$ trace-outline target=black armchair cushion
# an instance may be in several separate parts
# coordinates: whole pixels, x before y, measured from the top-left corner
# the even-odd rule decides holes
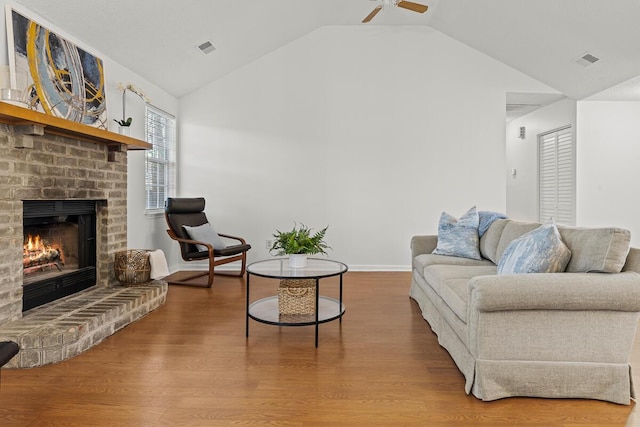
[[[187,214],[192,213],[203,212],[205,207],[205,199],[201,197],[197,198],[168,198],[165,207],[165,211],[170,214]]]
[[[171,229],[178,238],[192,240],[184,228],[184,225],[193,227],[202,225],[209,222],[204,212],[205,202],[205,198],[168,198],[165,205],[165,211],[167,220]],[[182,255],[184,259],[200,259],[200,256],[190,256],[190,254],[196,254],[200,252],[194,244],[184,243],[180,243]]]
[[[230,245],[225,248],[220,250],[214,249],[214,256],[231,256],[239,254],[245,251],[247,251],[252,247],[248,244],[241,244],[237,245]],[[193,252],[189,252],[185,254],[186,258],[191,260],[208,259],[208,251],[195,251]]]
[[[12,341],[8,341],[6,342],[0,342],[0,366],[2,366],[9,362],[19,351],[19,347],[18,344]]]
[[[204,198],[169,198],[166,203],[165,210],[166,215],[172,230],[179,238],[190,239],[190,237],[182,226],[200,226],[209,222],[204,212]]]

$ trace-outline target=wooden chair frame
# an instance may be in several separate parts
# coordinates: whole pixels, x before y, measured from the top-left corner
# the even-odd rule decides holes
[[[207,247],[209,252],[208,263],[208,270],[195,272],[183,279],[176,281],[170,281],[171,284],[185,285],[207,287],[211,287],[213,283],[214,274],[215,267],[221,265],[237,261],[241,261],[241,269],[239,273],[235,273],[219,272],[215,273],[220,275],[243,276],[246,270],[246,250],[237,255],[222,257],[215,259],[213,246],[209,243],[187,239],[179,238],[170,228],[166,231],[170,237],[177,242],[203,245]],[[223,234],[219,234],[220,237],[238,240],[242,244],[246,244],[245,239],[239,237]],[[191,282],[193,279],[208,275],[207,284],[200,284]],[[185,259],[185,261],[204,260],[203,259]]]

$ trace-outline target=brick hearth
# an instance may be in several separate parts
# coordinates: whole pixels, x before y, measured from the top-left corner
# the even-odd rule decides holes
[[[166,284],[160,282],[148,287],[124,288],[117,282],[113,273],[114,253],[127,248],[127,151],[110,150],[107,145],[67,137],[51,135],[36,136],[16,134],[12,126],[0,125],[0,242],[0,339],[10,339],[20,343],[25,354],[18,362],[11,361],[18,366],[33,366],[62,360],[84,350],[134,320],[154,309],[163,302],[166,295]],[[22,200],[58,200],[62,199],[87,199],[100,201],[97,208],[97,286],[65,299],[22,313],[22,255],[23,235]],[[77,350],[64,350],[65,334],[75,328],[81,331]],[[73,319],[85,318],[86,322],[72,321],[68,324],[69,317],[56,317],[51,314],[67,308],[68,298],[73,300]],[[94,299],[97,294],[106,300],[117,300],[127,294],[130,302],[114,306],[96,303]],[[53,350],[45,354],[36,349],[59,340],[62,344],[61,350]],[[111,310],[122,313],[114,318]],[[102,305],[105,311],[95,310]]]
[[[6,367],[28,368],[56,362],[72,357],[92,347],[122,328],[144,316],[164,303],[166,298],[167,284],[161,281],[153,281],[147,285],[129,288],[117,287],[110,288],[97,286],[66,298],[35,308],[21,319],[4,326],[0,327],[0,341],[12,340],[18,343],[21,349],[20,353],[9,362]]]

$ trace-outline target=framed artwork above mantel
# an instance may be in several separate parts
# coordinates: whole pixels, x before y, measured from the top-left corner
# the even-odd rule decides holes
[[[107,129],[107,118],[103,61],[90,53],[7,5],[6,10],[8,49],[12,88],[22,93],[22,100],[27,108],[50,115],[101,129]]]

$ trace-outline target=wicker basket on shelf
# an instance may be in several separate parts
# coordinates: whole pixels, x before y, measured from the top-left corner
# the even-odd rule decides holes
[[[285,279],[280,281],[278,289],[278,306],[280,315],[309,315],[315,313],[316,287],[316,281],[313,279]]]
[[[114,269],[116,279],[124,286],[135,286],[143,284],[150,281],[151,268],[149,258],[149,254],[147,250],[130,249],[132,250],[120,251],[115,254]]]

